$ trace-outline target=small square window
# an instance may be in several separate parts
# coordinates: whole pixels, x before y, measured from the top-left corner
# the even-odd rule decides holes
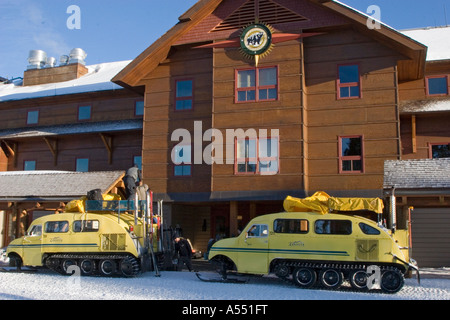
[[[80,106],[78,109],[78,120],[81,121],[90,120],[91,118],[91,106]]]
[[[26,160],[28,161],[24,161],[24,171],[35,171],[36,169],[36,161],[34,160]]]
[[[76,161],[76,171],[79,172],[88,172],[89,170],[89,159],[87,158],[78,158]]]
[[[39,111],[37,110],[33,110],[35,111],[28,111],[27,118],[27,124],[29,125],[34,124],[38,124],[39,120]]]
[[[441,76],[437,77],[430,77],[426,78],[427,84],[427,95],[448,95],[448,77],[446,76]]]

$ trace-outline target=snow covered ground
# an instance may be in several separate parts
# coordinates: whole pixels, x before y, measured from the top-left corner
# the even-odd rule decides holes
[[[438,275],[431,278],[426,276],[419,285],[416,279],[406,279],[405,285],[399,293],[393,295],[383,294],[379,291],[373,291],[366,293],[353,291],[346,285],[338,291],[330,291],[317,289],[303,290],[282,281],[275,277],[259,277],[251,278],[249,282],[244,284],[230,283],[209,283],[198,280],[195,274],[186,271],[180,272],[162,272],[160,277],[155,277],[154,273],[146,273],[134,278],[71,277],[65,277],[47,270],[41,270],[33,273],[0,273],[0,300],[181,300],[185,301],[220,300],[234,300],[238,301],[251,300],[393,300],[450,300],[450,281],[448,270],[442,270],[443,278]],[[207,275],[214,276],[214,273],[203,272]]]

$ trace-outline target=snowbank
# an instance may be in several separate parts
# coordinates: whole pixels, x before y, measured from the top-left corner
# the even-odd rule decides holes
[[[132,279],[122,278],[76,277],[66,277],[46,271],[40,271],[36,273],[19,274],[15,273],[0,273],[0,300],[184,300],[249,300],[253,301],[262,300],[406,300],[450,300],[450,279],[423,279],[420,287],[415,279],[407,279],[404,288],[398,293],[394,295],[389,295],[374,291],[367,293],[353,291],[347,286],[338,291],[331,291],[315,289],[309,290],[298,289],[294,285],[286,283],[275,277],[254,277],[247,284],[219,283],[208,283],[199,281],[194,273],[184,272],[162,272],[161,277],[155,277],[153,273],[148,273]]]

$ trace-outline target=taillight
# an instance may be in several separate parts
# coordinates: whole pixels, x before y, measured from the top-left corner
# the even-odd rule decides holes
[[[132,225],[129,227],[129,231],[132,232],[134,231],[134,227]]]

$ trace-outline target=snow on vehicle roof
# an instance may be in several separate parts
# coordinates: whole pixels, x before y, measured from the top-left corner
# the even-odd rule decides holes
[[[401,33],[427,46],[428,48],[427,57],[427,61],[431,61],[444,60],[450,59],[450,42],[447,40],[450,39],[450,26],[446,26],[442,27],[431,27],[414,29],[402,30]]]
[[[7,101],[46,97],[81,93],[98,91],[117,90],[124,88],[110,81],[112,78],[131,62],[131,60],[124,61],[105,63],[87,66],[88,70],[87,74],[77,79],[61,82],[30,86],[22,86],[22,83],[0,84],[0,102]]]

